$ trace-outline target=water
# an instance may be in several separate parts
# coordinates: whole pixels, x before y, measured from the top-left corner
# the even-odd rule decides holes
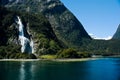
[[[20,17],[17,17],[16,22],[18,25],[19,35],[19,39],[21,46],[21,52],[24,53],[24,52],[27,53],[34,53],[34,49],[33,44],[34,46],[33,41],[31,37],[30,34],[28,34],[27,30],[22,23],[22,19],[21,21]]]
[[[23,62],[25,61],[17,62],[13,61],[0,62],[0,80],[120,80],[120,58],[106,58],[104,59],[95,60],[91,61],[77,62],[59,62],[41,61],[37,61]]]

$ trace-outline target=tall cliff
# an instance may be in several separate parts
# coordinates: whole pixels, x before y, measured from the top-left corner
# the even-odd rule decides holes
[[[54,33],[52,28],[48,20],[41,14],[37,15],[39,14],[31,14],[20,12],[13,11],[9,11],[8,9],[1,7],[0,8],[0,54],[5,54],[5,55],[9,53],[21,53],[20,50],[21,47],[24,47],[20,45],[23,41],[21,43],[20,38],[24,38],[29,41],[29,40],[31,36],[33,43],[34,41],[34,45],[33,47],[35,51],[34,53],[39,56],[39,55],[46,54],[54,54],[58,52],[56,51],[58,51],[64,46],[62,46],[60,41],[59,41]],[[17,23],[20,23],[18,24],[16,24],[16,17],[16,16],[19,16],[19,20],[22,20],[19,22],[18,20]],[[17,27],[20,26],[21,23],[24,26],[24,30],[21,29],[21,27]],[[28,37],[22,37],[23,33],[26,33],[23,35]],[[27,44],[29,43],[24,42],[23,44]],[[22,32],[19,31],[23,30],[22,31]],[[24,52],[29,52],[27,51],[26,51]],[[19,26],[15,26],[17,25],[18,25]],[[28,35],[29,33],[29,37]],[[28,50],[27,48],[26,50]]]
[[[53,29],[53,30],[59,39],[65,43],[66,45],[71,46],[78,46],[82,45],[82,40],[87,39],[91,39],[91,38],[85,30],[81,23],[77,20],[77,19],[64,5],[60,0],[2,0],[1,3],[6,7],[10,9],[16,10],[29,12],[35,14],[37,14],[42,13],[49,21]]]

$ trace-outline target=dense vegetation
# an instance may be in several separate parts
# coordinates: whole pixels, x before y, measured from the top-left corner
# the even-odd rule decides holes
[[[0,59],[6,59],[4,58],[11,59],[36,59],[37,58],[34,54],[30,54],[22,53],[20,51],[20,46],[16,45],[11,45],[13,44],[5,46],[0,46]]]
[[[92,55],[101,56],[107,56],[120,55],[120,40],[110,39],[112,40],[83,40],[83,42],[82,46],[79,47],[81,48],[74,48],[76,49],[69,48],[71,49],[66,49],[60,50],[57,54],[57,58],[79,58],[92,57]]]
[[[45,17],[41,14],[32,14],[18,12],[12,11],[7,10],[6,8],[0,7],[1,12],[0,13],[1,20],[0,21],[0,53],[0,58],[35,58],[33,55],[21,54],[20,50],[21,46],[20,47],[18,40],[17,42],[18,36],[17,28],[15,26],[15,17],[16,15],[20,16],[24,25],[28,25],[28,21],[29,23],[30,33],[31,33],[34,40],[36,49],[36,53],[38,56],[43,55],[48,55],[46,54],[55,55],[57,52],[57,58],[74,58],[91,57],[92,54],[96,55],[101,55],[105,56],[112,55],[116,55],[120,54],[120,49],[119,45],[120,40],[113,39],[111,40],[106,41],[104,40],[97,40],[85,39],[87,38],[82,39],[82,42],[80,47],[73,47],[76,49],[74,49],[70,46],[68,46],[72,48],[61,49],[64,47],[64,44],[58,40],[52,29],[50,24]],[[76,40],[76,44],[78,43]]]
[[[64,49],[59,51],[57,54],[57,58],[84,58],[91,57],[91,55],[87,52],[81,52],[76,50],[72,48],[67,48],[69,49]]]
[[[83,26],[77,19],[63,4],[60,0],[48,0],[50,1],[46,0],[22,0],[18,1],[16,0],[4,2],[6,1],[2,0],[3,1],[3,5],[4,5],[8,8],[16,11],[27,12],[31,13],[32,14],[38,14],[42,13],[47,19],[50,23],[52,28],[53,28],[54,32],[57,36],[59,40],[61,40],[65,44],[70,47],[78,47],[82,45],[83,44],[82,41],[84,38],[87,39],[91,39],[91,38],[85,30]]]
[[[22,46],[19,45],[18,36],[18,30],[15,25],[16,25],[15,22],[15,18],[16,16],[20,16],[20,19],[21,17],[23,23],[27,29],[29,28],[29,30],[32,35],[35,46],[35,50],[36,50],[35,54],[39,56],[39,55],[46,54],[54,54],[63,47],[64,44],[58,40],[52,29],[50,24],[44,16],[40,14],[39,15],[37,14],[31,15],[27,13],[24,13],[12,11],[7,10],[6,8],[0,7],[0,19],[1,17],[0,22],[0,53],[3,54],[9,55],[14,57],[15,58],[19,55],[20,51],[20,47]],[[0,55],[3,57],[8,58],[8,57]],[[28,21],[29,23],[29,27],[26,25],[28,25]],[[15,57],[12,55],[16,55]],[[21,53],[20,57],[22,55]],[[17,53],[19,54],[16,54]],[[26,56],[27,58],[27,55]]]
[[[29,55],[30,54],[21,53],[20,50],[21,46],[19,45],[18,36],[18,31],[15,25],[15,17],[19,15],[24,25],[29,31],[32,35],[35,47],[35,53],[37,57],[42,55],[43,56],[39,58],[51,57],[50,55],[55,55],[52,57],[60,58],[77,58],[90,57],[93,55],[99,55],[106,56],[115,55],[119,55],[120,53],[120,46],[119,48],[120,43],[119,36],[120,32],[120,28],[119,26],[117,31],[111,40],[97,40],[91,39],[91,38],[87,33],[82,25],[70,11],[58,0],[54,1],[52,0],[47,2],[44,0],[20,0],[20,2],[16,3],[15,0],[11,2],[8,1],[10,0],[1,0],[0,4],[4,6],[5,4],[7,8],[0,7],[0,58],[36,58],[33,54]]]
[[[113,40],[93,40],[89,41],[84,44],[83,44],[79,50],[83,52],[85,51],[90,53],[88,54],[95,55],[101,55],[105,56],[114,55],[119,55],[120,53],[120,45],[119,47],[120,43],[120,40],[116,40],[112,39]]]
[[[57,53],[57,57],[60,58],[77,58],[78,56],[77,51],[73,49],[69,48],[71,49],[65,49],[61,50]]]

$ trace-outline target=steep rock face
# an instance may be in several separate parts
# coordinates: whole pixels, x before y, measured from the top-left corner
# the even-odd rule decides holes
[[[120,23],[119,25],[115,34],[114,34],[112,39],[120,39]]]
[[[85,39],[91,39],[91,38],[85,30],[82,25],[70,11],[58,0],[2,0],[2,2],[7,1],[7,2],[3,4],[7,7],[15,10],[28,11],[32,13],[43,13],[47,18],[52,26],[53,29],[55,33],[61,41],[62,40],[66,45],[71,46],[80,46],[82,44],[82,40]]]
[[[1,17],[0,22],[0,49],[3,45],[6,49],[8,47],[12,50],[12,49],[17,50],[17,53],[20,52],[20,48],[18,36],[18,27],[16,27],[15,19],[17,19],[14,17],[18,16],[20,17],[22,22],[24,26],[27,30],[30,35],[33,39],[34,43],[35,54],[39,55],[44,54],[53,54],[57,53],[58,50],[63,47],[59,41],[54,33],[48,20],[41,14],[37,15],[37,14],[35,15],[31,15],[27,13],[21,13],[7,10],[6,8],[0,7],[0,19]],[[16,53],[16,51],[11,51],[11,52]],[[11,45],[15,47],[13,47],[9,46],[11,47],[8,46]],[[19,50],[17,49],[19,48]],[[1,49],[0,51],[1,53]],[[17,47],[18,45],[18,48]]]

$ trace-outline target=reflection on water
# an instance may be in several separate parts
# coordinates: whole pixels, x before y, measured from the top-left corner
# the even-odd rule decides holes
[[[20,80],[25,80],[25,72],[24,65],[25,67],[24,62],[21,63],[20,72],[20,76],[19,74]]]
[[[92,61],[78,62],[58,62],[40,61],[22,62],[4,62],[0,62],[0,80],[120,80],[120,58],[108,58],[104,59],[96,60]]]
[[[19,80],[35,80],[33,78],[34,70],[35,64],[34,66],[32,62],[21,62],[20,65],[20,71]]]

